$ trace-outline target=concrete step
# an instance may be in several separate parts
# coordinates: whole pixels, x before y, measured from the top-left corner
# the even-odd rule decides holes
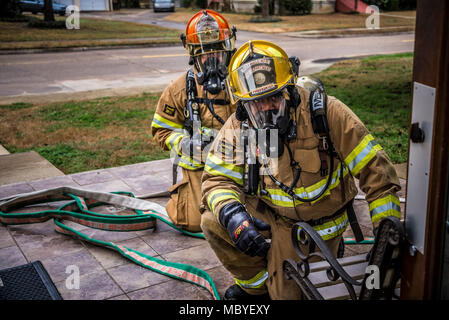
[[[0,147],[0,155],[3,155],[10,154],[7,149],[5,149],[1,144]]]
[[[51,164],[51,163],[34,151],[0,155],[0,185],[4,185],[35,180],[60,176],[64,176],[64,173]]]

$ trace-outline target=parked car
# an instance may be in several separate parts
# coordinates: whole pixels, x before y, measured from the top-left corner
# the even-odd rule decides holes
[[[174,12],[175,10],[175,5],[174,0],[154,0],[153,5],[153,10],[154,12],[165,11],[169,11]]]
[[[41,12],[42,14],[44,11],[44,1],[42,0],[20,0],[19,4],[20,6],[21,12],[30,12],[34,14]],[[54,13],[64,16],[66,12],[66,9],[67,5],[61,4],[54,2],[52,2],[53,9]]]

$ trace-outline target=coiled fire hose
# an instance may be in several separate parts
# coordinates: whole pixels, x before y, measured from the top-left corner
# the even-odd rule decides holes
[[[88,236],[64,224],[65,219],[82,225],[97,229],[109,231],[134,231],[150,229],[156,227],[156,220],[160,220],[175,229],[189,236],[205,239],[203,233],[192,233],[175,226],[166,214],[165,208],[153,202],[135,198],[131,192],[114,192],[110,193],[96,192],[69,187],[61,187],[45,190],[22,194],[0,200],[0,223],[7,225],[13,225],[38,223],[53,219],[55,224],[55,231],[84,241],[116,251],[126,258],[143,267],[167,276],[194,284],[204,288],[211,294],[214,299],[219,300],[219,295],[212,279],[207,272],[190,265],[171,262],[155,258],[116,243],[98,240]],[[45,210],[36,212],[18,213],[8,212],[14,209],[32,205],[49,203],[57,201],[68,201],[55,210]],[[92,209],[105,204],[121,206],[133,210],[135,214],[127,215],[103,214],[92,211]]]

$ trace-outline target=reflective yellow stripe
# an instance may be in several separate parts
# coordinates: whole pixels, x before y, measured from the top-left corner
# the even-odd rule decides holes
[[[220,202],[226,200],[230,199],[234,199],[239,202],[240,202],[239,195],[238,197],[237,193],[229,189],[218,189],[211,191],[207,198],[208,205],[212,212],[216,215],[215,210],[216,205]]]
[[[188,170],[197,170],[203,168],[204,166],[203,164],[199,162],[192,158],[183,155],[180,157],[178,157],[179,163],[178,161],[178,166],[182,167]]]
[[[367,134],[362,140],[356,148],[346,157],[344,161],[349,168],[351,172],[354,176],[358,174],[366,165],[369,161],[373,159],[377,152],[383,148],[379,145],[371,134]]]
[[[378,199],[370,203],[369,208],[371,214],[371,218],[373,223],[374,224],[378,222],[384,218],[390,216],[396,217],[400,219],[401,217],[400,206],[400,202],[397,196],[393,195],[388,195],[388,196]]]
[[[235,165],[226,163],[221,159],[210,153],[207,158],[205,167],[205,171],[212,175],[216,176],[219,175],[224,176],[231,179],[241,185],[243,184],[243,170],[242,166]]]
[[[273,204],[284,207],[293,207],[293,203],[292,199],[288,194],[283,191],[279,189],[272,189],[268,189],[264,189],[270,194],[262,197],[272,202]],[[314,184],[305,188],[304,187],[296,188],[294,190],[295,194],[300,197],[304,199],[309,199],[314,197],[322,191],[326,184],[328,178],[325,178]],[[321,197],[311,203],[314,203],[320,200],[324,197],[330,195],[330,191],[335,188],[340,184],[341,168],[340,162],[332,175],[332,179],[328,188]],[[343,171],[343,177],[345,177],[349,172],[346,166]],[[295,199],[295,204],[300,204],[305,203]]]
[[[347,213],[345,210],[345,213],[339,217],[338,217],[334,220],[328,221],[321,225],[313,226],[313,229],[320,235],[322,239],[326,241],[334,238],[344,233],[348,224],[348,220]],[[298,230],[298,235],[299,237],[299,232],[300,228]]]
[[[181,140],[185,137],[188,137],[185,134],[175,131],[172,133],[166,138],[165,143],[169,150],[174,150],[179,155],[183,154],[182,153],[180,149],[180,145],[179,144]]]
[[[164,118],[158,114],[156,113],[155,112],[152,123],[152,127],[157,128],[164,128],[172,130],[181,129],[183,128],[183,125],[179,124]]]
[[[236,284],[243,288],[252,289],[260,288],[264,286],[266,281],[268,277],[268,273],[266,269],[261,270],[257,275],[252,278],[248,280],[245,280],[235,279]]]

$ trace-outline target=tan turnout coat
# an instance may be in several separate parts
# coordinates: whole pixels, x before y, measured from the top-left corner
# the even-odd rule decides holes
[[[345,104],[333,97],[328,97],[327,117],[329,125],[331,140],[341,161],[335,159],[332,171],[333,178],[327,191],[317,200],[311,203],[295,201],[296,211],[291,198],[279,189],[268,176],[260,176],[267,195],[247,196],[242,189],[243,165],[238,157],[239,152],[223,152],[231,146],[236,146],[237,139],[226,133],[226,130],[239,131],[241,124],[234,115],[229,118],[214,141],[207,159],[202,184],[202,229],[215,252],[223,264],[233,275],[240,286],[249,293],[258,294],[266,292],[267,288],[272,299],[295,299],[300,298],[299,290],[294,281],[287,281],[282,273],[282,262],[287,258],[299,260],[292,247],[290,231],[292,224],[301,219],[307,221],[322,218],[322,224],[314,227],[335,254],[342,235],[348,224],[347,214],[343,207],[358,194],[354,179],[358,178],[361,190],[365,193],[369,204],[373,225],[377,226],[382,218],[390,215],[400,217],[400,206],[396,192],[400,189],[399,180],[390,159],[361,121]],[[311,198],[323,188],[328,177],[320,174],[320,158],[318,150],[319,140],[312,127],[309,103],[309,91],[299,87],[301,102],[296,110],[297,138],[289,144],[295,159],[300,165],[302,172],[294,192],[302,198]],[[255,257],[251,258],[239,252],[233,245],[226,231],[219,223],[217,218],[222,206],[237,200],[245,205],[249,213],[271,225],[271,248],[266,258]],[[285,150],[278,163],[279,170],[273,175],[280,181],[289,186],[293,180],[293,173],[290,164],[289,153]],[[342,208],[342,214],[327,219]]]
[[[201,180],[204,164],[195,160],[186,155],[182,155],[182,151],[180,147],[180,142],[184,137],[188,136],[187,132],[183,131],[185,122],[184,109],[186,105],[187,98],[186,91],[186,73],[184,73],[170,84],[164,91],[158,103],[155,113],[152,125],[152,134],[156,140],[164,150],[171,150],[176,153],[181,157],[179,165],[182,170],[182,181],[173,186],[169,190],[172,194],[166,208],[169,216],[177,225],[187,230],[194,232],[200,231],[200,217],[199,208],[201,197]],[[219,130],[222,125],[217,119],[215,119],[205,104],[199,104],[200,109],[201,125],[208,128]],[[214,105],[214,110],[224,121],[236,110],[231,105]],[[226,99],[225,92],[223,91],[216,95],[208,95],[208,99]],[[197,84],[197,91],[199,99],[205,97],[203,87]]]

